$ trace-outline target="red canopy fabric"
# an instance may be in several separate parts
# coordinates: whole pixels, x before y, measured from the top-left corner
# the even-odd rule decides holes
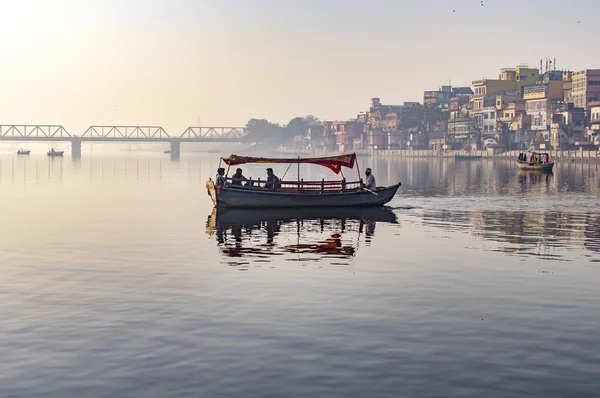
[[[338,156],[315,158],[272,158],[252,157],[233,155],[227,158],[221,158],[227,165],[232,166],[248,163],[258,163],[273,164],[282,163],[286,164],[291,163],[314,164],[326,167],[333,171],[334,173],[339,174],[342,166],[350,168],[354,168],[356,160],[356,154],[347,154]]]

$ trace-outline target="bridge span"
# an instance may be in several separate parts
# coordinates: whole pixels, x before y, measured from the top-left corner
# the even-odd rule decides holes
[[[171,157],[178,158],[180,154],[180,146],[182,142],[210,143],[227,142],[239,143],[244,141],[248,133],[246,127],[188,127],[183,133],[176,135],[170,135],[162,126],[109,126],[93,125],[86,129],[82,135],[72,135],[61,125],[8,125],[0,124],[0,141],[38,141],[71,142],[72,148],[72,156],[81,157],[81,148],[82,142],[145,142],[149,143],[158,142],[169,143],[171,148]]]

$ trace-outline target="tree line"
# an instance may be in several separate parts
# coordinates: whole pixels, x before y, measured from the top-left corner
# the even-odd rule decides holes
[[[292,118],[286,125],[271,122],[265,119],[251,119],[247,122],[246,127],[248,132],[247,141],[259,143],[271,146],[291,144],[296,136],[302,136],[306,137],[310,127],[312,140],[318,140],[322,137],[323,131],[323,125],[319,119],[312,115]],[[420,104],[403,107],[399,114],[397,128],[399,131],[409,133],[420,133],[425,134],[429,132],[439,123],[447,123],[449,116],[448,112],[444,110],[437,104],[433,104],[423,105]]]

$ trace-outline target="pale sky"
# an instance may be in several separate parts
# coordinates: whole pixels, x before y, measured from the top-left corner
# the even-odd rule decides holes
[[[71,134],[80,134],[91,124],[161,125],[172,135],[191,125],[213,126],[242,126],[252,116],[280,122],[311,113],[322,119],[347,119],[368,108],[370,97],[380,97],[383,103],[422,101],[422,92],[451,82],[455,85],[469,85],[474,78],[496,77],[500,68],[525,63],[538,67],[540,58],[555,57],[559,69],[600,68],[596,22],[600,12],[600,1],[590,0],[551,2],[544,0],[483,0],[435,0],[216,0],[210,1],[194,0],[0,0],[0,55],[0,88],[0,124],[63,124]]]

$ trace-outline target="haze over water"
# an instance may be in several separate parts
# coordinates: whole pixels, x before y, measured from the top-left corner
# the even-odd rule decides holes
[[[600,352],[598,296],[600,285],[600,202],[597,164],[558,162],[552,175],[519,173],[512,161],[359,158],[361,170],[372,167],[379,186],[403,181],[398,194],[386,209],[285,212],[243,212],[215,213],[203,183],[215,173],[219,156],[184,153],[180,162],[170,162],[168,155],[148,153],[84,153],[82,159],[48,158],[41,152],[25,158],[6,153],[0,154],[0,281],[0,397],[204,396],[208,397],[321,396],[333,397],[398,396],[425,397],[596,396],[600,385],[597,375]],[[246,175],[264,176],[263,166],[245,169]],[[301,171],[313,179],[325,172],[316,168]],[[275,173],[282,176],[286,168],[275,164]]]

